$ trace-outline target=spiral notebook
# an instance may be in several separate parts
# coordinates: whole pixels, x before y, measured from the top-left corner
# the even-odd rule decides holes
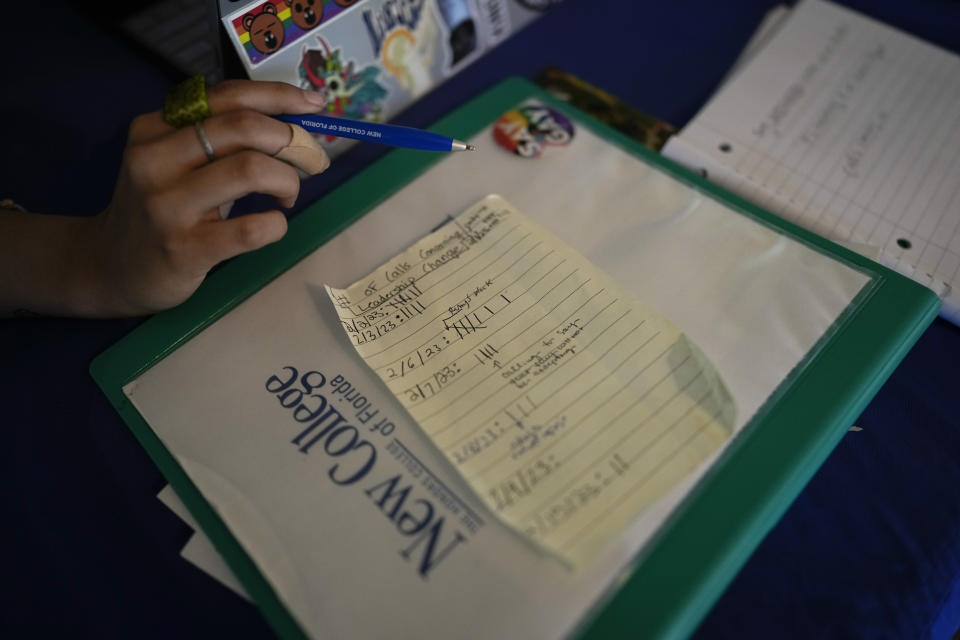
[[[960,57],[853,11],[821,0],[804,0],[745,54],[747,59],[687,126],[664,147],[663,153],[752,202],[896,270],[932,289],[943,301],[941,314],[954,323],[960,322],[960,108]]]

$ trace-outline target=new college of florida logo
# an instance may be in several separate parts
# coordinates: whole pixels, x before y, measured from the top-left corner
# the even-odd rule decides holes
[[[493,127],[493,136],[498,145],[518,156],[532,158],[539,157],[547,146],[553,145],[560,146],[569,144],[574,134],[574,126],[568,118],[558,111],[546,106],[538,105],[528,105],[506,112],[498,118]]]
[[[257,64],[273,53],[294,42],[308,33],[322,22],[331,18],[359,0],[269,0],[233,18],[232,24],[251,64]]]

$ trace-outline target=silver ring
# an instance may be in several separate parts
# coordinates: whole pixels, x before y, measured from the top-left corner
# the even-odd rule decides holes
[[[202,121],[194,121],[194,127],[199,141],[210,162],[217,160],[213,147],[208,138],[202,125]]]

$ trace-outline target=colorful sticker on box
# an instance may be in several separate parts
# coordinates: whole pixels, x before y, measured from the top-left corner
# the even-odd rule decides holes
[[[259,5],[233,18],[231,22],[237,36],[251,64],[256,65],[272,54],[291,44],[307,34],[322,22],[331,18],[359,0],[338,0],[334,1],[316,0],[267,0]]]
[[[416,97],[428,90],[432,84],[430,68],[434,65],[439,38],[439,29],[432,4],[419,0],[388,0],[379,6],[374,3],[367,4],[360,13],[374,52],[380,59],[383,66],[411,96]]]
[[[441,17],[440,21],[446,32],[444,39],[448,46],[449,62],[444,72],[448,75],[454,73],[461,65],[465,66],[480,53],[481,47],[478,34],[477,23],[471,2],[467,0],[437,0],[437,7]]]
[[[547,146],[562,146],[570,143],[574,135],[574,127],[570,119],[558,111],[549,107],[540,105],[528,105],[506,112],[498,118],[493,127],[493,135],[496,142],[505,149],[519,156],[532,158],[539,157]]]
[[[324,39],[317,36],[318,48],[304,47],[297,70],[302,88],[315,90],[323,94],[327,100],[325,111],[332,115],[358,120],[378,121],[381,119],[382,103],[388,92],[377,80],[380,70],[377,66],[372,65],[356,70],[354,59],[343,63],[340,49],[331,49]]]
[[[542,12],[548,10],[563,1],[561,0],[515,0],[522,6],[530,10]]]

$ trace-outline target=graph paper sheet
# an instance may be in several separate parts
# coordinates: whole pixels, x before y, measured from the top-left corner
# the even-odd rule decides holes
[[[943,312],[956,323],[960,306],[960,110],[960,58],[906,34],[824,1],[807,0],[796,7],[782,26],[721,89],[688,126],[665,146],[663,153],[763,207],[832,240],[840,242],[928,286],[944,299]]]

